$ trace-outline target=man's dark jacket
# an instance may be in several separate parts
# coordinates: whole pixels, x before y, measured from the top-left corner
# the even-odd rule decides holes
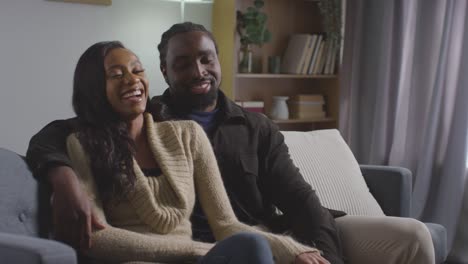
[[[227,98],[219,91],[218,104],[217,124],[213,132],[208,135],[214,150],[225,186],[237,217],[243,222],[253,225],[262,224],[267,226],[275,232],[288,232],[299,241],[317,247],[323,251],[326,258],[332,263],[342,263],[341,248],[334,220],[329,210],[322,207],[314,190],[304,180],[297,167],[293,164],[283,137],[276,125],[263,115],[246,111]],[[70,165],[66,150],[65,141],[67,136],[75,130],[78,122],[76,118],[65,120],[60,120],[50,123],[31,139],[27,153],[27,158],[35,174],[40,178],[49,167],[60,165]],[[171,102],[169,89],[161,96],[152,98],[149,105],[149,110],[153,115],[155,121],[185,119],[186,114],[177,112]],[[195,221],[194,226],[206,224]],[[339,212],[331,211],[337,217]]]

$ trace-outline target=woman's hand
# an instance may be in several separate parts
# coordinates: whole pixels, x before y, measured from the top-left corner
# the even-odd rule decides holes
[[[306,252],[300,254],[296,257],[295,264],[329,264],[331,263],[321,256],[319,252]]]
[[[48,177],[53,189],[52,204],[52,218],[55,238],[68,244],[75,248],[85,250],[91,248],[91,237],[92,229],[103,229],[104,225],[98,221],[96,217],[92,213],[90,201],[87,196],[83,191],[78,181],[76,174],[70,167],[64,166],[53,168],[48,171]]]

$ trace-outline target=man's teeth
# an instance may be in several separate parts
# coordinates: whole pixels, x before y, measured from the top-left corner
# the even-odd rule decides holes
[[[125,99],[133,96],[137,96],[142,95],[142,91],[140,90],[136,90],[129,92],[124,95],[123,98]]]
[[[193,86],[196,88],[204,88],[210,85],[210,83],[208,82],[200,82],[202,83],[198,83]]]

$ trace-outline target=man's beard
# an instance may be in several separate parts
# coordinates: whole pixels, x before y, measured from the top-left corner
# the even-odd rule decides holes
[[[215,104],[217,100],[218,96],[218,87],[215,87],[215,82],[212,80],[210,89],[207,93],[203,94],[193,94],[187,91],[183,93],[172,93],[172,103],[176,106],[178,111],[188,113],[192,111],[204,111],[208,107]]]

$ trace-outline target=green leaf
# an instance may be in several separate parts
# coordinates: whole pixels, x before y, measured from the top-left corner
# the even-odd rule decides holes
[[[260,24],[264,24],[266,22],[267,18],[266,14],[264,13],[259,13],[256,18],[258,23]]]
[[[258,31],[258,27],[256,25],[252,24],[248,24],[245,28],[246,32],[249,33],[256,33],[254,32]]]
[[[258,12],[257,9],[256,9],[253,7],[248,7],[246,12],[249,13],[254,13]]]
[[[264,5],[264,1],[260,0],[255,0],[254,2],[254,6],[258,9],[262,8]]]
[[[270,42],[272,38],[272,36],[271,32],[267,29],[266,29],[263,35],[263,42],[266,43]]]
[[[257,30],[259,31],[255,32],[255,35],[258,36],[258,37],[261,41],[263,38],[263,32],[261,30]]]
[[[248,7],[243,14],[240,10],[237,14],[237,31],[241,39],[241,44],[245,45],[248,44],[262,45],[262,44],[270,41],[272,37],[266,26],[267,16],[264,12],[260,12],[260,8],[264,7],[264,0],[254,0],[253,6]]]
[[[260,35],[256,34],[258,35],[251,36],[253,37],[251,39],[253,43],[257,44],[261,44],[261,40]]]
[[[244,18],[246,20],[254,20],[256,16],[256,14],[254,13],[245,13]]]

